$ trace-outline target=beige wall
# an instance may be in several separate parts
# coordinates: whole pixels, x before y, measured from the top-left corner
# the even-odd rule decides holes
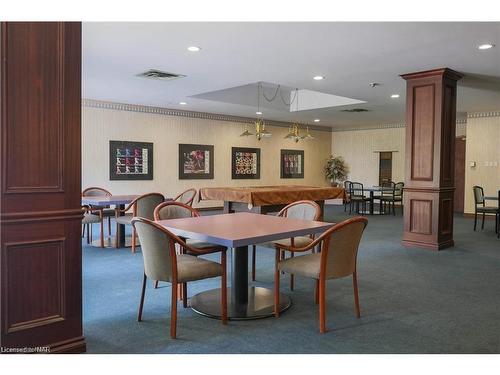
[[[392,128],[365,130],[341,131],[332,132],[332,153],[344,157],[350,169],[349,178],[352,181],[357,181],[362,183],[366,186],[378,185],[379,181],[379,154],[374,151],[398,151],[393,153],[392,169],[392,179],[395,181],[404,181],[405,136],[405,127],[396,127]]]
[[[500,188],[500,111],[496,116],[480,117],[484,115],[470,113],[467,122],[466,153],[465,187],[465,213],[474,213],[474,204],[472,188],[475,184],[483,187],[486,195],[490,195],[497,196]],[[470,162],[476,162],[475,168],[470,166]],[[489,201],[490,206],[497,203]]]
[[[160,114],[82,106],[82,160],[83,166],[82,187],[99,186],[108,189],[114,194],[137,194],[157,191],[171,197],[190,187],[269,185],[291,184],[324,186],[328,184],[324,177],[323,167],[331,151],[331,136],[329,132],[317,131],[311,132],[317,139],[309,141],[302,141],[297,144],[291,141],[283,139],[289,129],[281,127],[268,127],[274,135],[269,139],[258,141],[253,137],[239,137],[244,125],[240,123],[205,119],[171,116]],[[121,140],[154,142],[154,179],[150,181],[109,181],[109,144],[109,140]],[[215,180],[178,180],[178,143],[207,144],[214,145]],[[231,146],[261,147],[261,180],[231,180]],[[280,149],[303,149],[305,153],[305,179],[280,179]],[[208,202],[204,206],[220,205],[220,202]]]

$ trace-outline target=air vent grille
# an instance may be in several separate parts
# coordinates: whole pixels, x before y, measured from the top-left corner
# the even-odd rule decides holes
[[[341,110],[342,112],[355,113],[363,112],[367,112],[369,111],[368,109],[360,108],[356,108],[352,109],[347,109]]]
[[[146,71],[136,75],[139,77],[151,79],[163,80],[167,80],[167,81],[185,77],[185,75],[166,72],[155,69],[150,69]]]

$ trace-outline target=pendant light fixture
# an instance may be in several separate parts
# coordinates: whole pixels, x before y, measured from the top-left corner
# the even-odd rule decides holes
[[[273,136],[265,127],[265,122],[262,117],[263,115],[260,106],[261,86],[261,82],[259,82],[257,88],[257,109],[256,113],[258,117],[254,123],[255,128],[255,136],[259,141],[263,138],[267,138]],[[240,136],[249,136],[254,135],[248,129],[248,125],[245,125],[245,128],[243,132]]]

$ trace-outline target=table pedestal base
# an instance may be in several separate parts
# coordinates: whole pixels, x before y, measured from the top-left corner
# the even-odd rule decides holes
[[[231,300],[231,291],[228,287],[228,319],[233,320],[250,320],[264,318],[274,316],[274,292],[270,289],[259,287],[248,287],[248,303],[242,306],[233,304]],[[220,319],[221,315],[220,307],[221,289],[212,289],[198,294],[192,297],[190,302],[192,310],[201,315],[213,318]],[[280,312],[284,311],[291,306],[291,299],[286,295],[280,293]]]

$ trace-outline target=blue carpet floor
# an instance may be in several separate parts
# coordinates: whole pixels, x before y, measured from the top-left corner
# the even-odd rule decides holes
[[[143,322],[137,323],[136,317],[142,278],[143,266],[141,253],[131,254],[130,249],[99,249],[83,244],[84,331],[88,353],[451,353],[500,353],[500,241],[494,234],[494,222],[488,220],[484,231],[473,232],[471,219],[455,217],[455,247],[439,252],[401,247],[400,241],[402,234],[402,218],[400,212],[398,216],[369,216],[369,223],[360,247],[358,265],[361,311],[362,319],[355,319],[351,278],[329,281],[327,285],[327,324],[329,331],[321,336],[318,330],[318,311],[314,301],[314,281],[297,277],[295,291],[290,292],[285,277],[282,283],[282,291],[292,296],[293,306],[278,319],[270,318],[252,321],[230,321],[226,327],[217,320],[205,318],[179,305],[178,324],[178,339],[173,340],[169,338],[170,285],[164,282],[156,291],[149,282],[146,294]],[[259,248],[257,262],[257,285],[273,288],[273,251]],[[337,222],[348,217],[340,206],[327,206],[324,220]],[[190,283],[189,295],[219,286],[219,279]]]

